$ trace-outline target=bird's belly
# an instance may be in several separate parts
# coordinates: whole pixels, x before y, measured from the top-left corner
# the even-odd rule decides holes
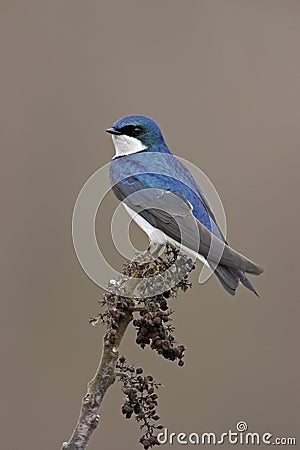
[[[125,204],[123,203],[124,207],[131,217],[137,224],[148,236],[151,243],[158,244],[162,245],[166,243],[167,241],[166,235],[161,231],[156,228],[155,228],[147,221],[141,216],[130,208]]]

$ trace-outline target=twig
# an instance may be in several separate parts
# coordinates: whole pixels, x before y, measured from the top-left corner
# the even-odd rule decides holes
[[[129,324],[132,320],[133,316],[131,311],[126,311],[124,315],[118,321],[118,328],[113,340],[110,339],[110,330],[108,330],[103,339],[103,347],[99,365],[93,378],[87,385],[87,392],[82,401],[80,414],[75,428],[69,441],[63,443],[62,450],[82,450],[86,449],[92,434],[99,424],[99,417],[98,413],[104,397],[110,386],[115,382],[116,376],[115,370],[118,357],[118,351],[123,337]],[[141,280],[140,278],[126,278],[118,282],[118,287],[128,292],[133,292]]]
[[[75,428],[69,442],[63,443],[62,450],[84,450],[87,446],[92,433],[98,425],[99,421],[99,417],[98,413],[104,397],[108,389],[114,382],[116,377],[115,372],[115,368],[118,357],[118,349],[128,325],[133,317],[129,311],[121,320],[119,329],[117,333],[115,343],[111,344],[107,338],[108,333],[104,336],[102,353],[99,365],[94,377],[88,384],[86,396],[83,399],[80,414]]]

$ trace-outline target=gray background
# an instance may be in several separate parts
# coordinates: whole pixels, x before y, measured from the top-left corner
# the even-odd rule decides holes
[[[197,283],[198,270],[193,276],[194,288],[175,302],[177,339],[187,346],[186,365],[182,368],[161,359],[149,350],[142,351],[133,344],[134,332],[130,329],[122,348],[129,360],[141,365],[166,387],[160,391],[160,419],[172,432],[212,431],[220,433],[234,427],[237,420],[247,420],[250,431],[271,432],[275,436],[297,436],[299,421],[299,318],[299,263],[299,220],[300,66],[299,53],[300,31],[300,1],[283,0],[113,1],[72,0],[32,1],[0,0],[1,94],[1,273],[1,448],[8,450],[25,449],[57,449],[71,434],[85,388],[96,367],[103,329],[89,326],[86,319],[99,311],[97,303],[102,291],[88,279],[78,263],[72,246],[71,231],[72,209],[81,186],[94,171],[109,161],[113,154],[111,140],[103,131],[122,115],[137,113],[149,115],[159,121],[171,150],[200,167],[210,178],[220,193],[227,214],[229,239],[232,245],[263,266],[266,272],[254,282],[261,295],[260,300],[241,287],[236,298],[230,298],[214,278],[201,287]],[[118,384],[110,389],[103,405],[100,427],[95,434],[89,448],[111,450],[140,448],[137,439],[140,434],[136,423],[125,420],[120,414],[121,396]],[[112,197],[107,202],[106,227],[98,231],[99,241],[116,268],[121,268],[122,260],[113,250],[108,238],[110,215],[118,203]],[[141,250],[146,244],[146,238],[134,228],[135,242]]]

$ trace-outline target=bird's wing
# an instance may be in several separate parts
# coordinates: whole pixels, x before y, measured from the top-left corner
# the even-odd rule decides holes
[[[163,189],[153,188],[144,185],[134,177],[130,177],[114,185],[113,189],[116,196],[121,200],[132,210],[138,213],[154,227],[158,229],[179,243],[207,258],[209,262],[218,264],[242,270],[244,272],[255,274],[260,274],[263,270],[253,262],[231,248],[225,243],[210,232],[193,214],[192,207],[188,201],[178,192],[171,192]]]
[[[223,240],[227,245],[228,243],[220,227],[219,226],[215,216],[208,201],[208,200],[202,190],[197,186],[198,189],[197,190],[198,194],[208,213],[210,217],[213,221],[217,227],[221,236],[222,236]]]
[[[209,202],[205,194],[190,171],[188,170],[184,164],[175,157],[176,163],[176,170],[182,177],[184,173],[188,180],[188,184],[198,195],[199,200],[204,206],[208,214],[212,220],[215,224],[219,232],[221,237],[223,238],[224,242],[228,243],[225,238],[213,212]]]

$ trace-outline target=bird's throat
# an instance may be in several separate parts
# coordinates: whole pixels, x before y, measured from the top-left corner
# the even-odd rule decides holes
[[[124,135],[112,135],[112,139],[114,144],[116,155],[115,153],[115,157],[123,156],[132,154],[137,153],[146,149],[148,148],[138,139],[130,136]]]

